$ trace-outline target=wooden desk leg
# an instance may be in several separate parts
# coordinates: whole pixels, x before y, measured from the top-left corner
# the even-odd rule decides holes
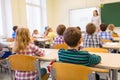
[[[115,70],[111,69],[112,75],[112,80],[118,80],[118,70]]]

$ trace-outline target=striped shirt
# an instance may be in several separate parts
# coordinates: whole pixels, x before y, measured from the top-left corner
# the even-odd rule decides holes
[[[87,66],[95,65],[99,63],[101,61],[101,57],[97,55],[93,54],[89,54],[88,52],[84,51],[78,51],[73,49],[69,50],[60,49],[58,52],[59,57],[59,61],[62,62],[71,63],[75,64],[79,64]]]
[[[97,48],[101,47],[102,44],[101,39],[99,35],[95,34],[89,35],[91,34],[86,34],[83,39],[83,47],[96,47],[94,48],[98,47]]]

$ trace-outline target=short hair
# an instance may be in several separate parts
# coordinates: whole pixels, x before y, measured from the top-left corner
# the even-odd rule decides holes
[[[71,27],[67,28],[63,34],[64,39],[66,44],[71,47],[76,47],[81,37],[81,33],[80,30],[79,30],[75,27]]]
[[[86,30],[87,34],[93,35],[92,34],[96,31],[96,27],[95,24],[91,23],[88,23],[86,26]]]
[[[101,32],[102,31],[106,31],[107,27],[107,24],[103,23],[100,25]]]
[[[80,30],[81,30],[81,29],[78,25],[76,28]]]
[[[61,24],[59,26],[58,24],[57,30],[56,30],[58,35],[63,35],[64,32],[66,28],[65,25]]]
[[[13,31],[17,31],[15,30],[19,27],[17,26],[13,26]]]
[[[115,27],[115,25],[113,24],[109,24],[108,27],[112,27],[110,26]]]

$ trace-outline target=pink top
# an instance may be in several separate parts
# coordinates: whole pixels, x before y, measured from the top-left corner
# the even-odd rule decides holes
[[[27,49],[23,51],[19,52],[16,52],[16,54],[22,54],[32,56],[43,56],[44,55],[44,51],[42,50],[38,47],[32,43],[30,43],[27,47]],[[37,76],[37,72],[35,71],[26,72],[20,71],[15,71],[15,80],[35,80],[36,76]],[[22,66],[22,65],[21,64],[21,66]]]

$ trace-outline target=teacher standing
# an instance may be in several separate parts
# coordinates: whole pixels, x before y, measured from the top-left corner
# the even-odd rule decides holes
[[[92,23],[94,23],[96,26],[96,32],[97,34],[100,30],[99,25],[100,27],[101,21],[101,20],[97,10],[94,10],[93,12]]]

